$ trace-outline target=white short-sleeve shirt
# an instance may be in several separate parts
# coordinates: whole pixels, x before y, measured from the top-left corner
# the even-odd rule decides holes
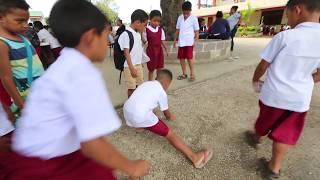
[[[237,12],[235,13],[229,17],[228,16],[227,20],[229,24],[231,32],[236,26],[239,22],[241,15],[239,12]]]
[[[168,102],[167,95],[161,84],[157,81],[148,81],[139,86],[134,92],[124,105],[123,109],[126,122],[128,126],[140,128],[151,127],[158,123],[158,117],[152,112],[156,107],[160,106],[161,111],[168,110]]]
[[[305,112],[309,110],[314,85],[314,81],[312,75],[320,66],[320,55],[319,51],[320,43],[320,24],[308,22],[306,23],[302,23],[292,30],[284,31],[276,35],[262,53],[260,57],[270,63],[267,74],[267,77],[261,91],[260,100],[265,104],[272,107],[298,112]]]
[[[134,44],[132,49],[130,53],[133,65],[137,65],[142,64],[143,52],[143,47],[140,33],[134,30],[130,27],[125,28],[132,33],[134,38]],[[121,50],[128,49],[130,49],[130,41],[129,36],[127,32],[123,32],[120,36],[118,40]],[[124,67],[128,67],[127,60],[124,65]]]
[[[176,29],[178,29],[180,33],[179,32],[179,37],[178,46],[181,47],[189,46],[193,46],[195,38],[195,31],[197,31],[200,29],[199,26],[198,20],[196,16],[190,16],[186,19],[185,20],[183,15],[180,15],[177,21]]]
[[[53,49],[61,47],[60,43],[58,41],[50,32],[45,29],[41,29],[43,30],[40,30],[37,34],[39,38],[39,40],[43,43],[49,43],[51,49]]]
[[[13,150],[26,156],[38,157],[44,159],[48,159],[65,155],[76,151],[80,149],[80,143],[110,134],[120,127],[121,123],[111,103],[101,74],[91,61],[85,56],[75,49],[69,48],[65,48],[57,60],[45,73],[45,74],[35,81],[26,102],[26,105],[21,117],[18,121],[17,129],[14,134],[13,143]]]
[[[13,131],[14,129],[14,128],[11,122],[8,120],[7,115],[2,106],[0,102],[0,137],[5,135]]]

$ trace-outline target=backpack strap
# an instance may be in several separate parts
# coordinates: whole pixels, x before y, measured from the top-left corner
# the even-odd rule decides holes
[[[33,81],[33,74],[32,76],[33,70],[33,61],[32,50],[31,46],[26,38],[22,36],[20,36],[22,39],[25,45],[27,53],[27,59],[28,69],[27,78],[29,86],[31,86]]]
[[[132,32],[128,31],[130,30],[125,30],[128,34],[130,42],[130,53],[132,51],[134,44],[134,38]]]

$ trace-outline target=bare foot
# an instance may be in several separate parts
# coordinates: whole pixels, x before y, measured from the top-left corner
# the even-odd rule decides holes
[[[203,150],[201,151],[197,153],[196,152],[196,157],[194,162],[193,160],[194,167],[198,169],[202,168],[211,160],[212,156],[213,155],[212,150]]]

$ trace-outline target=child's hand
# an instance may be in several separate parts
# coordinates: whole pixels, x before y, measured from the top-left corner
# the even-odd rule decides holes
[[[261,92],[261,89],[264,83],[264,82],[259,80],[259,81],[254,82],[253,81],[252,86],[254,90],[254,92],[259,93]]]
[[[148,174],[150,169],[150,163],[148,161],[142,160],[138,160],[133,162],[134,166],[134,171],[130,174],[130,178],[133,179],[139,179],[139,178]]]
[[[174,41],[173,46],[175,48],[177,48],[177,41]]]
[[[130,68],[130,72],[132,77],[134,78],[138,77],[138,73],[136,69],[134,68]]]
[[[171,114],[170,120],[175,121],[177,120],[175,119],[177,119],[175,115]]]

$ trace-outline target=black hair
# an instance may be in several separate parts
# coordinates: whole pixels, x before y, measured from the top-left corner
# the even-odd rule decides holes
[[[237,6],[232,6],[232,10],[233,8],[236,12],[237,11],[239,7]]]
[[[31,27],[33,26],[33,23],[32,24],[31,22],[27,24]]]
[[[292,9],[297,5],[304,5],[307,9],[308,11],[313,12],[319,12],[320,10],[320,1],[318,0],[289,0],[286,5],[288,9]]]
[[[147,13],[143,10],[139,9],[138,9],[134,11],[131,16],[131,23],[135,23],[133,22],[138,21],[142,23],[147,21],[149,17]]]
[[[120,19],[118,19],[117,22],[121,22],[119,23],[123,24],[122,20]]]
[[[157,71],[157,75],[156,80],[161,80],[165,78],[169,79],[171,82],[173,78],[173,75],[171,71],[167,69],[162,69]]]
[[[42,23],[43,22],[37,21],[36,20],[33,24],[34,27],[40,30],[43,29],[44,29],[44,27]]]
[[[192,6],[191,2],[187,1],[185,1],[182,5],[182,11],[191,11],[192,10]]]
[[[162,15],[160,11],[158,10],[152,10],[150,13],[149,18],[150,16],[150,20],[154,18],[155,17],[161,17]]]
[[[218,11],[216,14],[216,18],[222,18],[223,16],[223,12],[222,11]]]
[[[26,1],[24,0],[0,0],[0,14],[4,15],[8,13],[9,12],[11,11],[9,10],[16,9],[22,9],[28,11],[30,7]]]
[[[49,23],[52,30],[58,40],[62,46],[67,47],[76,47],[80,42],[81,36],[86,32],[94,28],[99,36],[105,29],[106,25],[110,24],[108,21],[106,16],[95,6],[87,0],[59,0],[54,6],[51,11],[49,19]]]

